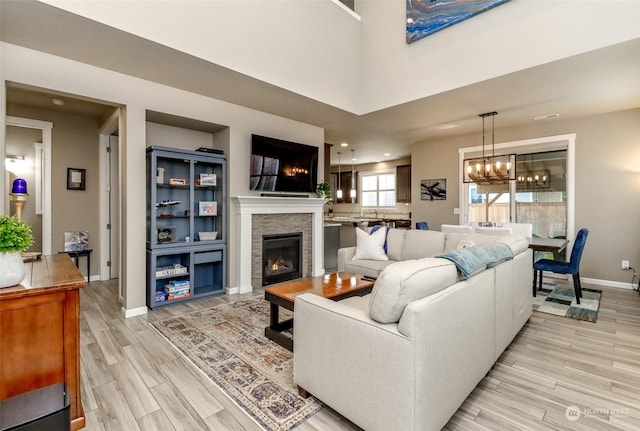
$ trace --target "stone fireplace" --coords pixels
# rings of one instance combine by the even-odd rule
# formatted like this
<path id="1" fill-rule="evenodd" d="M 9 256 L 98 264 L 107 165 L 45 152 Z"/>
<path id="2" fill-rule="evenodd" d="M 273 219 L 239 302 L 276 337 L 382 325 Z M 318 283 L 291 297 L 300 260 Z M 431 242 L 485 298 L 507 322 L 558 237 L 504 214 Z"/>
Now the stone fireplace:
<path id="1" fill-rule="evenodd" d="M 263 235 L 277 235 L 295 232 L 301 232 L 302 242 L 301 277 L 317 276 L 324 274 L 323 260 L 323 211 L 324 199 L 315 198 L 240 196 L 236 198 L 238 203 L 239 248 L 239 289 L 235 292 L 231 291 L 228 293 L 245 293 L 262 286 L 263 258 L 262 239 Z"/>

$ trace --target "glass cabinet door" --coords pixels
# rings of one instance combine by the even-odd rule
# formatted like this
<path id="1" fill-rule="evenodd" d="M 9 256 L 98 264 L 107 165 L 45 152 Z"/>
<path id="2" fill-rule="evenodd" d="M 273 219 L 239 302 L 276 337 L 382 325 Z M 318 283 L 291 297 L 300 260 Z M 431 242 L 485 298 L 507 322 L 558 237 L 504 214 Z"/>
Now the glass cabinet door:
<path id="1" fill-rule="evenodd" d="M 198 160 L 194 160 L 193 169 L 194 174 L 193 199 L 193 232 L 195 241 L 204 242 L 219 241 L 224 240 L 224 228 L 222 224 L 222 203 L 223 195 L 222 191 L 223 165 L 219 163 L 214 163 Z"/>
<path id="2" fill-rule="evenodd" d="M 174 245 L 186 242 L 190 239 L 190 176 L 191 167 L 189 161 L 167 157 L 157 156 L 156 161 L 156 188 L 155 200 L 151 203 L 155 211 L 155 216 L 156 234 L 150 239 L 157 245 Z"/>

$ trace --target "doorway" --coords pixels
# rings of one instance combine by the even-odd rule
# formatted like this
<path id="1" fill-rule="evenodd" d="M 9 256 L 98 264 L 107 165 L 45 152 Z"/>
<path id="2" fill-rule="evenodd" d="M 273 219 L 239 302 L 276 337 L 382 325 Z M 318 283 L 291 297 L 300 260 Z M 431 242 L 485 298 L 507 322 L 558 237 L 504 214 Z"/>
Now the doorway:
<path id="1" fill-rule="evenodd" d="M 120 183 L 119 164 L 120 142 L 118 129 L 120 113 L 117 109 L 102 126 L 100 132 L 100 200 L 101 204 L 100 215 L 101 260 L 100 265 L 100 274 L 101 280 L 120 279 Z M 119 292 L 121 301 L 123 292 Z"/>
<path id="2" fill-rule="evenodd" d="M 516 180 L 503 185 L 485 187 L 472 183 L 464 184 L 460 177 L 461 191 L 461 206 L 460 224 L 486 222 L 499 224 L 507 222 L 517 222 L 532 223 L 534 227 L 534 236 L 547 237 L 565 237 L 573 240 L 574 230 L 574 172 L 575 134 L 570 134 L 497 144 L 495 148 L 501 153 L 516 153 Z M 478 147 L 460 149 L 460 171 L 462 176 L 462 160 L 477 155 Z"/>
<path id="3" fill-rule="evenodd" d="M 51 254 L 51 182 L 49 182 L 51 165 L 50 161 L 53 124 L 50 122 L 12 116 L 7 116 L 5 122 L 6 126 L 5 147 L 5 160 L 6 184 L 10 185 L 13 179 L 19 176 L 28 177 L 28 191 L 29 197 L 23 209 L 23 218 L 29 225 L 33 226 L 34 234 L 38 239 L 31 250 L 41 251 L 45 254 Z M 6 201 L 5 206 L 10 214 L 14 214 L 12 206 Z"/>

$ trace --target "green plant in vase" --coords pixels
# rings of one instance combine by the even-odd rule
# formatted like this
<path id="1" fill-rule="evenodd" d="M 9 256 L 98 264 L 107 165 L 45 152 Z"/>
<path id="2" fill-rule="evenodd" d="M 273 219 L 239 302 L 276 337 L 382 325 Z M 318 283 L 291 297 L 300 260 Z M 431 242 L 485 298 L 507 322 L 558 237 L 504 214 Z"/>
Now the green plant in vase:
<path id="1" fill-rule="evenodd" d="M 33 236 L 32 231 L 28 224 L 14 217 L 7 215 L 2 215 L 0 218 L 0 269 L 0 288 L 19 284 L 24 278 L 26 271 L 20 252 L 28 249 L 33 244 Z"/>
<path id="2" fill-rule="evenodd" d="M 318 196 L 318 197 L 322 198 L 326 200 L 331 200 L 331 192 L 329 183 L 325 181 L 321 181 L 323 182 L 318 183 L 316 188 L 316 192 Z"/>

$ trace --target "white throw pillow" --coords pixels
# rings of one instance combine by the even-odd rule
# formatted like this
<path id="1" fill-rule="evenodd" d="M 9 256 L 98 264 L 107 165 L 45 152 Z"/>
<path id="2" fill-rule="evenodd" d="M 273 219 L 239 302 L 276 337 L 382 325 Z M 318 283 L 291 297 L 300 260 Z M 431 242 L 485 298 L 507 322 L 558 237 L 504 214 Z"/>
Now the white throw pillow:
<path id="1" fill-rule="evenodd" d="M 470 239 L 466 233 L 463 233 L 461 239 L 456 248 L 458 249 L 475 246 L 476 244 Z"/>
<path id="2" fill-rule="evenodd" d="M 389 259 L 384 250 L 384 245 L 386 237 L 387 229 L 380 229 L 369 235 L 366 231 L 356 227 L 356 251 L 353 260 L 367 259 L 374 260 L 389 260 Z"/>

